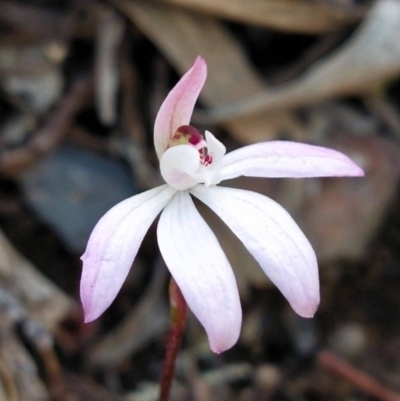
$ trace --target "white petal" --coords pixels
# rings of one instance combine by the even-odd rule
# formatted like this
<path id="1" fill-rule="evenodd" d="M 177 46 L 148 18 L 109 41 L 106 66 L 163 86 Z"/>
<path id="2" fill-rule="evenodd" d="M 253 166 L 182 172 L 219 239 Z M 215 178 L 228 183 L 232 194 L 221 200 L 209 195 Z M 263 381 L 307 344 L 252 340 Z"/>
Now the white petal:
<path id="1" fill-rule="evenodd" d="M 209 131 L 205 131 L 206 140 L 207 144 L 207 153 L 212 156 L 212 162 L 210 165 L 201 167 L 202 182 L 208 187 L 208 186 L 217 184 L 221 182 L 221 171 L 222 163 L 226 150 L 225 146 L 211 133 Z"/>
<path id="2" fill-rule="evenodd" d="M 204 188 L 202 185 L 191 190 L 191 193 L 200 199 L 207 205 L 224 221 L 243 243 L 254 257 L 271 280 L 281 291 L 296 312 L 303 317 L 313 317 L 319 303 L 319 286 L 317 262 L 315 254 L 309 242 L 292 218 L 280 205 L 265 196 L 249 191 L 229 188 L 217 187 Z"/>
<path id="3" fill-rule="evenodd" d="M 198 176 L 200 167 L 200 155 L 198 150 L 192 145 L 179 145 L 167 149 L 161 157 L 160 162 L 160 169 L 163 179 L 171 186 L 179 190 L 184 190 L 193 187 L 201 181 Z"/>
<path id="4" fill-rule="evenodd" d="M 213 162 L 214 162 L 219 165 L 223 164 L 222 163 L 223 158 L 226 152 L 226 148 L 211 132 L 207 131 L 205 131 L 205 135 L 208 149 L 208 153 L 212 154 L 213 158 Z"/>
<path id="5" fill-rule="evenodd" d="M 300 143 L 285 141 L 270 141 L 272 142 L 259 143 L 244 147 L 229 153 L 224 158 L 221 174 L 223 180 L 234 178 L 239 176 L 268 177 L 291 177 L 295 178 L 310 177 L 351 176 L 364 176 L 364 171 L 345 155 L 332 149 Z"/>
<path id="6" fill-rule="evenodd" d="M 82 257 L 83 267 L 81 282 L 81 298 L 85 315 L 85 322 L 89 322 L 95 319 L 105 311 L 116 297 L 127 275 L 141 243 L 149 227 L 154 220 L 176 191 L 168 186 L 164 185 L 124 200 L 108 211 L 98 222 L 91 235 L 85 252 Z"/>
<path id="7" fill-rule="evenodd" d="M 237 286 L 231 267 L 215 236 L 196 209 L 190 196 L 187 192 L 178 192 L 162 213 L 158 226 L 158 240 L 161 253 L 171 273 L 179 287 L 189 307 L 204 327 L 208 335 L 211 349 L 218 353 L 230 348 L 235 344 L 240 333 L 241 321 L 241 309 Z"/>

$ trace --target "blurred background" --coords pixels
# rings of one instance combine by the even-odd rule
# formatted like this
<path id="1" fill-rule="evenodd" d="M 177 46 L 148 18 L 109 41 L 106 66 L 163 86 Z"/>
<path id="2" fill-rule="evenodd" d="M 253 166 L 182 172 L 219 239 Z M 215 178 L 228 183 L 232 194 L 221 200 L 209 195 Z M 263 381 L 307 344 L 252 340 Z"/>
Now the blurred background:
<path id="1" fill-rule="evenodd" d="M 198 205 L 218 237 L 233 266 L 240 290 L 245 320 L 237 346 L 219 356 L 210 351 L 204 331 L 191 315 L 188 320 L 170 400 L 232 401 L 400 400 L 400 218 L 398 182 L 400 173 L 400 2 L 396 0 L 17 0 L 0 0 L 0 401 L 156 401 L 169 324 L 168 272 L 158 252 L 154 224 L 148 233 L 124 287 L 110 309 L 99 320 L 84 326 L 78 293 L 81 267 L 80 258 L 94 224 L 114 203 L 162 183 L 152 142 L 153 121 L 164 97 L 199 54 L 207 60 L 209 74 L 191 123 L 201 130 L 209 129 L 231 150 L 243 145 L 274 139 L 293 140 L 330 147 L 344 152 L 367 171 L 364 179 L 238 179 L 227 184 L 260 192 L 280 202 L 301 226 L 317 252 L 320 266 L 322 302 L 314 320 L 299 318 L 230 231 L 205 208 Z"/>

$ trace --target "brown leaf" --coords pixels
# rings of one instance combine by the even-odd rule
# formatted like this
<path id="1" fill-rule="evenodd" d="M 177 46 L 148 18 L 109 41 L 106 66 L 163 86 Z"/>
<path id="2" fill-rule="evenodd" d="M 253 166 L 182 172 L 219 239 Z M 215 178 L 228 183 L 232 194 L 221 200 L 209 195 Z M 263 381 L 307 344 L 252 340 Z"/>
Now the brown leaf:
<path id="1" fill-rule="evenodd" d="M 338 29 L 344 26 L 355 22 L 361 15 L 361 10 L 357 9 L 345 9 L 342 7 L 304 0 L 230 0 L 229 2 L 222 0 L 157 0 L 159 1 L 180 6 L 219 17 L 250 24 L 257 25 L 279 30 L 307 34 L 313 34 L 326 32 Z"/>
<path id="2" fill-rule="evenodd" d="M 297 219 L 298 223 L 304 230 L 314 247 L 321 262 L 339 258 L 361 258 L 365 256 L 370 241 L 375 233 L 390 202 L 394 197 L 397 183 L 400 177 L 400 163 L 398 146 L 390 141 L 380 138 L 343 138 L 323 144 L 344 152 L 360 164 L 365 170 L 366 176 L 362 178 L 340 178 L 311 181 L 307 180 L 308 184 L 314 187 L 309 190 L 303 206 L 305 214 Z"/>
<path id="3" fill-rule="evenodd" d="M 98 366 L 109 368 L 118 364 L 129 355 L 135 353 L 150 341 L 164 332 L 168 326 L 168 311 L 164 304 L 162 297 L 162 290 L 165 284 L 167 274 L 167 269 L 163 262 L 159 264 L 153 278 L 147 290 L 136 306 L 124 319 L 118 326 L 106 335 L 88 351 L 88 363 Z"/>
<path id="4" fill-rule="evenodd" d="M 208 63 L 208 76 L 206 84 L 200 96 L 201 100 L 208 106 L 217 107 L 262 93 L 263 82 L 248 63 L 245 53 L 224 27 L 216 20 L 185 11 L 178 8 L 149 1 L 111 0 L 127 17 L 153 41 L 168 58 L 176 69 L 182 74 L 186 72 L 198 55 L 202 55 Z M 282 121 L 287 121 L 287 114 L 279 113 L 272 116 L 266 116 L 264 112 L 254 116 L 230 121 L 225 126 L 237 139 L 243 142 L 253 142 L 270 139 L 275 137 Z"/>
<path id="5" fill-rule="evenodd" d="M 101 122 L 106 125 L 110 125 L 114 124 L 116 119 L 117 97 L 120 75 L 118 67 L 118 57 L 124 32 L 124 21 L 120 15 L 110 8 L 100 4 L 96 9 L 98 18 L 97 25 L 96 59 L 95 66 L 95 103 Z"/>
<path id="6" fill-rule="evenodd" d="M 217 123 L 255 114 L 276 112 L 318 102 L 333 97 L 366 93 L 370 93 L 379 89 L 389 81 L 400 75 L 400 43 L 398 39 L 400 32 L 400 3 L 396 0 L 380 0 L 374 5 L 361 25 L 346 43 L 330 55 L 313 66 L 298 78 L 294 80 L 237 103 L 212 111 L 209 122 Z"/>
<path id="7" fill-rule="evenodd" d="M 0 281 L 7 286 L 7 290 L 18 298 L 28 311 L 31 318 L 39 320 L 43 324 L 50 330 L 54 328 L 58 323 L 64 319 L 74 306 L 73 300 L 71 300 L 52 283 L 38 272 L 32 264 L 18 253 L 4 235 L 0 231 Z"/>

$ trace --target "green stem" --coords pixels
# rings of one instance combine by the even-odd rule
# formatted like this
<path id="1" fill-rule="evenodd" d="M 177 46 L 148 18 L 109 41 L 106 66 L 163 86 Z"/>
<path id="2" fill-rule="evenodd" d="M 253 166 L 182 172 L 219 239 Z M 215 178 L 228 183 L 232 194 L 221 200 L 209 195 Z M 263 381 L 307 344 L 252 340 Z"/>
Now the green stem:
<path id="1" fill-rule="evenodd" d="M 171 305 L 171 325 L 167 345 L 166 353 L 164 361 L 163 370 L 160 386 L 160 394 L 159 401 L 168 401 L 172 381 L 174 373 L 175 361 L 179 350 L 187 315 L 187 305 L 180 290 L 175 281 L 171 278 L 169 289 L 169 293 Z"/>

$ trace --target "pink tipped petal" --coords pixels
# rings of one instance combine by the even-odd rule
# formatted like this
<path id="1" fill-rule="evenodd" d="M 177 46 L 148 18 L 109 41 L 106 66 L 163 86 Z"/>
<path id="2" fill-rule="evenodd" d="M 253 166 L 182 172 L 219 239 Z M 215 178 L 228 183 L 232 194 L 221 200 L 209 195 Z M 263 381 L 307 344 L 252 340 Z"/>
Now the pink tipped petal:
<path id="1" fill-rule="evenodd" d="M 234 178 L 240 176 L 267 177 L 290 177 L 294 178 L 315 177 L 346 176 L 364 176 L 364 171 L 345 155 L 337 151 L 322 147 L 299 143 L 286 141 L 272 141 L 270 142 L 260 143 L 244 147 L 229 153 L 224 157 L 221 175 L 223 180 Z"/>
<path id="2" fill-rule="evenodd" d="M 179 145 L 168 149 L 162 156 L 160 160 L 160 169 L 163 179 L 171 186 L 179 190 L 184 190 L 192 187 L 199 183 L 198 172 L 200 165 L 200 155 L 198 150 L 192 145 Z"/>
<path id="3" fill-rule="evenodd" d="M 248 191 L 230 188 L 216 187 L 206 188 L 199 186 L 191 190 L 191 193 L 197 197 L 212 209 L 238 237 L 257 261 L 271 280 L 280 290 L 297 313 L 304 317 L 313 317 L 319 303 L 319 291 L 318 268 L 315 254 L 309 242 L 292 218 L 279 204 L 263 195 Z"/>
<path id="4" fill-rule="evenodd" d="M 167 148 L 170 138 L 180 126 L 189 124 L 196 101 L 203 86 L 207 75 L 207 66 L 203 58 L 197 57 L 192 67 L 180 80 L 170 92 L 162 104 L 155 121 L 154 132 L 154 143 L 156 152 L 159 158 Z"/>
<path id="5" fill-rule="evenodd" d="M 176 191 L 166 185 L 163 185 L 125 200 L 115 206 L 102 217 L 95 227 L 91 235 L 85 252 L 82 257 L 83 267 L 80 290 L 86 323 L 92 321 L 101 315 L 109 306 L 115 298 L 127 275 L 145 234 L 151 224 Z"/>
<path id="6" fill-rule="evenodd" d="M 208 335 L 211 349 L 217 353 L 223 352 L 231 347 L 236 343 L 240 333 L 242 315 L 237 286 L 231 267 L 214 234 L 197 211 L 189 194 L 185 192 L 178 192 L 162 213 L 158 226 L 158 240 L 161 253 L 173 277 L 180 288 L 189 307 L 204 327 Z"/>

